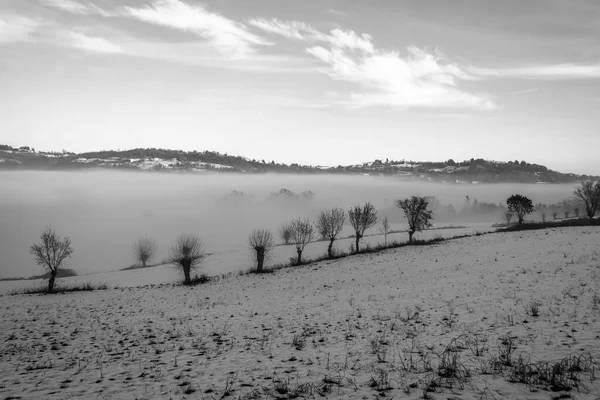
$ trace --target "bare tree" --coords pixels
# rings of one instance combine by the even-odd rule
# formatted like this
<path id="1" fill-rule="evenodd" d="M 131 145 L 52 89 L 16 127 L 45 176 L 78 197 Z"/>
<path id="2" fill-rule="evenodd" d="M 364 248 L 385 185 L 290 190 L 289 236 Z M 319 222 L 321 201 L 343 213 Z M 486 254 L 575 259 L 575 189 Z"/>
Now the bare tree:
<path id="1" fill-rule="evenodd" d="M 403 210 L 404 214 L 408 221 L 409 229 L 409 243 L 412 243 L 414 233 L 422 230 L 426 228 L 431 227 L 432 211 L 428 209 L 428 202 L 424 197 L 413 196 L 410 198 L 396 201 L 396 205 Z"/>
<path id="2" fill-rule="evenodd" d="M 193 234 L 180 234 L 170 250 L 169 255 L 171 261 L 174 265 L 182 270 L 184 274 L 184 283 L 187 284 L 191 283 L 191 270 L 195 269 L 202 261 L 205 255 L 205 248 L 198 236 Z"/>
<path id="3" fill-rule="evenodd" d="M 48 292 L 51 293 L 54 287 L 55 281 L 58 271 L 63 265 L 64 261 L 72 255 L 73 251 L 71 245 L 71 241 L 69 237 L 62 239 L 57 235 L 53 228 L 46 228 L 41 235 L 41 243 L 33 244 L 30 248 L 30 253 L 35 257 L 36 263 L 46 269 L 49 273 Z"/>
<path id="4" fill-rule="evenodd" d="M 589 180 L 581 183 L 581 184 L 574 192 L 574 197 L 582 203 L 585 207 L 586 214 L 589 219 L 593 219 L 596 213 L 600 208 L 600 181 L 595 183 Z"/>
<path id="5" fill-rule="evenodd" d="M 531 200 L 525 196 L 518 194 L 516 194 L 509 197 L 506 202 L 507 203 L 508 211 L 516 215 L 518 219 L 518 225 L 521 225 L 524 221 L 525 215 L 531 214 L 534 209 L 533 204 Z"/>
<path id="6" fill-rule="evenodd" d="M 274 245 L 273 241 L 273 237 L 270 231 L 263 229 L 257 229 L 252 231 L 248 237 L 248 245 L 252 252 L 257 265 L 256 272 L 262 272 L 263 270 L 264 262 L 270 258 Z"/>
<path id="7" fill-rule="evenodd" d="M 302 219 L 298 218 L 291 221 L 290 225 L 291 231 L 291 238 L 292 242 L 296 245 L 297 257 L 295 261 L 297 266 L 302 264 L 302 253 L 307 244 L 311 242 L 314 236 L 314 230 L 312 224 L 308 218 Z"/>
<path id="8" fill-rule="evenodd" d="M 545 204 L 539 203 L 537 205 L 536 203 L 535 209 L 539 214 L 543 222 L 545 223 L 546 221 L 547 206 Z"/>
<path id="9" fill-rule="evenodd" d="M 147 262 L 151 260 L 155 253 L 157 249 L 156 242 L 152 239 L 145 237 L 143 237 L 133 244 L 133 253 L 136 260 L 141 263 L 143 268 L 147 268 Z"/>
<path id="10" fill-rule="evenodd" d="M 345 213 L 343 209 L 335 207 L 329 210 L 323 211 L 320 213 L 315 224 L 318 231 L 323 238 L 329 240 L 328 251 L 328 257 L 333 259 L 333 244 L 340 232 L 342 231 L 345 220 Z"/>
<path id="11" fill-rule="evenodd" d="M 510 225 L 512 217 L 513 217 L 513 213 L 508 211 L 505 214 L 505 218 L 507 226 L 508 225 Z"/>
<path id="12" fill-rule="evenodd" d="M 363 207 L 359 206 L 355 206 L 349 210 L 349 219 L 351 224 L 354 229 L 355 233 L 356 247 L 356 253 L 359 253 L 359 243 L 361 238 L 363 237 L 366 230 L 374 226 L 377 222 L 377 212 L 372 204 L 366 203 Z"/>
<path id="13" fill-rule="evenodd" d="M 388 242 L 388 235 L 390 232 L 390 228 L 389 221 L 387 216 L 386 215 L 381 223 L 381 226 L 380 231 L 384 236 L 385 245 L 387 246 Z"/>
<path id="14" fill-rule="evenodd" d="M 279 231 L 279 235 L 286 245 L 290 243 L 292 233 L 290 224 L 285 224 L 280 227 Z"/>

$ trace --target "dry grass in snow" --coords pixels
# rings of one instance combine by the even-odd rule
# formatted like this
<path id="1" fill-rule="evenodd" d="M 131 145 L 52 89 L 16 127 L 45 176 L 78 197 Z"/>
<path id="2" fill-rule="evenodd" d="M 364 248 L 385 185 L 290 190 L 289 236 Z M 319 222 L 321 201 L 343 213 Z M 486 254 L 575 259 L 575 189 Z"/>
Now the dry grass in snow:
<path id="1" fill-rule="evenodd" d="M 600 399 L 600 228 L 587 227 L 495 234 L 459 239 L 432 246 L 409 247 L 280 270 L 271 274 L 241 276 L 193 287 L 127 288 L 85 293 L 2 297 L 0 315 L 0 394 L 1 398 L 46 399 L 84 398 L 89 399 L 267 399 L 310 398 L 371 399 L 375 398 L 416 399 Z"/>

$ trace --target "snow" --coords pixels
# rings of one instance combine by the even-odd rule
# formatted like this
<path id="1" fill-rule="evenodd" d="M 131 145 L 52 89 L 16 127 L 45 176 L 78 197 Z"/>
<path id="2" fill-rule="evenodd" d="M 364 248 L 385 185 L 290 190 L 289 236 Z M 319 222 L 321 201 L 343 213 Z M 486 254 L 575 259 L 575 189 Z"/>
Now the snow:
<path id="1" fill-rule="evenodd" d="M 447 346 L 487 335 L 487 350 L 477 357 L 468 346 L 458 346 L 452 352 L 471 374 L 464 388 L 436 388 L 432 398 L 546 399 L 561 394 L 509 381 L 507 373 L 492 375 L 482 373 L 507 336 L 515 342 L 514 359 L 521 355 L 533 361 L 555 361 L 570 355 L 586 355 L 600 361 L 600 258 L 598 226 L 483 235 L 448 241 L 437 245 L 408 247 L 279 270 L 271 274 L 236 276 L 198 286 L 128 287 L 102 291 L 48 296 L 40 295 L 3 296 L 1 302 L 0 397 L 19 396 L 24 399 L 108 398 L 149 399 L 220 398 L 229 390 L 231 398 L 290 398 L 283 389 L 303 391 L 305 398 L 321 398 L 316 389 L 323 390 L 323 398 L 342 399 L 385 398 L 421 399 L 427 382 L 439 376 L 436 369 Z M 104 275 L 107 281 L 138 279 L 141 286 L 178 278 L 171 268 L 161 267 Z M 600 383 L 582 371 L 579 390 L 570 391 L 573 399 L 597 399 Z M 391 389 L 379 392 L 368 384 L 372 378 L 378 380 L 387 376 Z M 539 301 L 540 316 L 527 315 L 528 305 Z M 423 365 L 434 368 L 427 372 L 420 370 Z M 411 357 L 415 368 L 407 368 Z"/>

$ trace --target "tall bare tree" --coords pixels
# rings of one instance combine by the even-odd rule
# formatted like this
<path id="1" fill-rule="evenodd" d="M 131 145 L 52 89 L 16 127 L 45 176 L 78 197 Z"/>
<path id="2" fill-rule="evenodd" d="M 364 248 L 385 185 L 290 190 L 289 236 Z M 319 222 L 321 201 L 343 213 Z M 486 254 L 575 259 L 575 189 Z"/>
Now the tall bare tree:
<path id="1" fill-rule="evenodd" d="M 355 232 L 356 253 L 359 253 L 359 244 L 362 237 L 363 237 L 366 230 L 376 225 L 377 221 L 377 212 L 371 203 L 367 202 L 363 207 L 359 206 L 355 206 L 350 209 L 348 213 L 350 222 Z"/>
<path id="2" fill-rule="evenodd" d="M 291 241 L 295 244 L 297 253 L 296 265 L 302 265 L 302 253 L 307 244 L 311 242 L 314 236 L 314 231 L 313 226 L 308 218 L 303 219 L 298 218 L 291 221 L 290 225 L 291 231 Z"/>
<path id="3" fill-rule="evenodd" d="M 170 250 L 169 255 L 171 261 L 174 265 L 182 270 L 184 274 L 184 283 L 187 284 L 191 283 L 191 271 L 197 267 L 203 260 L 206 251 L 202 242 L 198 236 L 193 234 L 180 234 Z"/>
<path id="4" fill-rule="evenodd" d="M 343 209 L 335 207 L 328 210 L 322 211 L 319 215 L 315 224 L 318 231 L 323 238 L 329 240 L 328 251 L 328 257 L 333 259 L 333 244 L 339 234 L 342 231 L 345 220 L 345 213 Z"/>
<path id="5" fill-rule="evenodd" d="M 290 224 L 285 224 L 280 227 L 279 232 L 279 236 L 283 241 L 285 245 L 289 244 L 291 237 L 292 231 L 291 233 L 291 228 Z"/>
<path id="6" fill-rule="evenodd" d="M 431 227 L 432 211 L 428 209 L 428 203 L 425 198 L 416 196 L 411 196 L 413 197 L 402 200 L 397 200 L 396 204 L 403 212 L 408 221 L 409 229 L 409 243 L 412 243 L 414 233 L 419 232 L 426 228 Z"/>
<path id="7" fill-rule="evenodd" d="M 387 246 L 388 242 L 388 235 L 390 232 L 390 226 L 389 221 L 387 216 L 385 216 L 381 223 L 381 226 L 380 231 L 384 236 L 385 245 Z"/>
<path id="8" fill-rule="evenodd" d="M 265 260 L 269 259 L 272 252 L 274 246 L 273 237 L 270 231 L 263 229 L 257 229 L 252 231 L 248 237 L 248 245 L 253 253 L 253 257 L 257 264 L 256 272 L 262 272 Z"/>
<path id="9" fill-rule="evenodd" d="M 65 260 L 71 257 L 73 251 L 71 245 L 71 241 L 69 237 L 61 238 L 57 235 L 53 228 L 47 228 L 42 232 L 40 243 L 33 244 L 30 248 L 30 252 L 35 258 L 37 264 L 47 270 L 49 274 L 48 287 L 48 291 L 50 294 L 53 290 L 58 270 L 62 267 Z"/>
<path id="10" fill-rule="evenodd" d="M 591 220 L 595 215 L 600 208 L 600 181 L 594 183 L 594 182 L 589 180 L 581 183 L 581 184 L 574 192 L 574 197 L 584 205 L 587 217 Z"/>
<path id="11" fill-rule="evenodd" d="M 156 241 L 147 237 L 143 237 L 134 243 L 133 248 L 133 253 L 136 260 L 141 263 L 143 268 L 147 268 L 147 263 L 152 259 L 157 249 Z"/>

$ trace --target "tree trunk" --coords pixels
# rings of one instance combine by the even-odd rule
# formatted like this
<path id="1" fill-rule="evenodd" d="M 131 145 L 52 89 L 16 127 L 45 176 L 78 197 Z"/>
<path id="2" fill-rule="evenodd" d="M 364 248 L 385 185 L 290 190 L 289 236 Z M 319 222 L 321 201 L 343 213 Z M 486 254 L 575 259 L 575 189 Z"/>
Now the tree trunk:
<path id="1" fill-rule="evenodd" d="M 297 249 L 297 261 L 296 259 L 297 265 L 301 265 L 302 263 L 301 257 L 302 255 L 302 251 L 298 246 Z"/>
<path id="2" fill-rule="evenodd" d="M 142 267 L 145 268 L 146 268 L 146 260 L 142 260 Z"/>
<path id="3" fill-rule="evenodd" d="M 51 274 L 48 283 L 48 291 L 49 293 L 53 292 L 54 284 L 55 284 L 56 272 L 51 272 Z"/>
<path id="4" fill-rule="evenodd" d="M 257 257 L 257 272 L 261 272 L 263 271 L 263 267 L 265 255 L 265 248 L 258 248 L 256 249 Z"/>
<path id="5" fill-rule="evenodd" d="M 413 230 L 409 230 L 409 243 L 412 243 L 413 239 L 413 236 L 415 231 Z"/>
<path id="6" fill-rule="evenodd" d="M 191 283 L 191 273 L 190 275 L 191 267 L 191 262 L 187 261 L 183 261 L 182 264 L 184 275 L 184 282 L 187 284 Z"/>
<path id="7" fill-rule="evenodd" d="M 333 258 L 333 252 L 332 248 L 334 241 L 334 239 L 331 239 L 328 248 L 328 256 L 330 259 Z"/>
<path id="8" fill-rule="evenodd" d="M 524 217 L 522 216 L 518 216 L 518 225 L 524 224 L 523 223 Z"/>
<path id="9" fill-rule="evenodd" d="M 356 236 L 356 254 L 360 253 L 359 252 L 359 242 L 361 238 L 361 236 L 362 235 L 358 234 Z"/>

